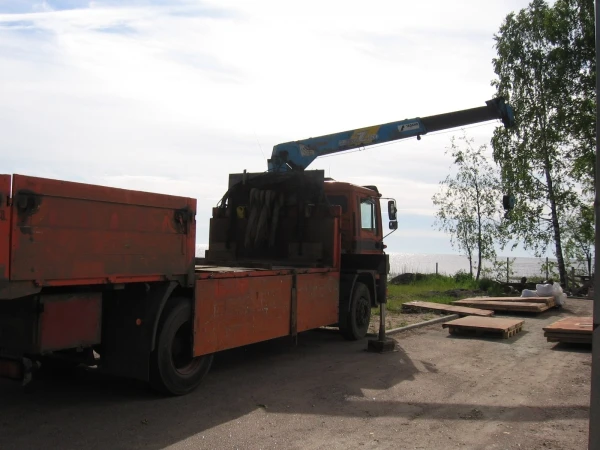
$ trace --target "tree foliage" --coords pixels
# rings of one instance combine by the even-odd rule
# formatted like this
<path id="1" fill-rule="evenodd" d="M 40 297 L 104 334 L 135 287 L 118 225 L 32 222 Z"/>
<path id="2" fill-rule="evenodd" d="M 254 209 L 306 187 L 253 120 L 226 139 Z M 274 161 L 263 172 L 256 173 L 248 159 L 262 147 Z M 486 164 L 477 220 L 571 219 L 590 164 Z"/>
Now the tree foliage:
<path id="1" fill-rule="evenodd" d="M 501 169 L 501 178 L 505 190 L 517 197 L 517 204 L 505 229 L 520 243 L 540 256 L 552 244 L 557 261 L 561 282 L 565 281 L 566 274 L 563 251 L 563 236 L 567 217 L 582 206 L 582 195 L 593 189 L 595 150 L 595 67 L 593 0 L 557 0 L 552 8 L 542 0 L 533 0 L 526 9 L 508 15 L 495 36 L 497 57 L 492 60 L 497 79 L 492 82 L 498 94 L 508 98 L 516 113 L 517 125 L 510 129 L 497 128 L 492 139 L 493 154 Z"/>
<path id="2" fill-rule="evenodd" d="M 594 249 L 595 238 L 594 219 L 594 210 L 592 206 L 582 204 L 579 209 L 572 211 L 570 216 L 565 219 L 565 257 L 570 260 L 572 265 L 579 265 L 584 260 L 588 276 L 592 274 L 592 264 Z"/>
<path id="3" fill-rule="evenodd" d="M 464 134 L 457 144 L 456 137 L 452 138 L 450 150 L 457 171 L 456 175 L 448 175 L 444 181 L 440 182 L 440 191 L 433 196 L 432 201 L 438 208 L 434 225 L 451 235 L 451 244 L 469 258 L 471 276 L 473 276 L 474 259 L 477 260 L 477 272 L 475 278 L 479 281 L 483 260 L 496 259 L 494 241 L 498 231 L 499 203 L 501 193 L 498 176 L 486 157 L 486 146 L 473 147 L 473 139 Z"/>

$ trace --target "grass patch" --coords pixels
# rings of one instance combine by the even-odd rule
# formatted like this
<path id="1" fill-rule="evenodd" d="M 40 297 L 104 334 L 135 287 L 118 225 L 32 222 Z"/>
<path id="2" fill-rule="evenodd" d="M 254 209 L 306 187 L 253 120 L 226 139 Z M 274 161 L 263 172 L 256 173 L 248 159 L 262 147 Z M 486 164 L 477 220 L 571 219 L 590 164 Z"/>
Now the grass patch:
<path id="1" fill-rule="evenodd" d="M 478 284 L 469 276 L 459 273 L 454 276 L 438 275 L 433 274 L 429 275 L 422 275 L 417 279 L 407 284 L 396 285 L 392 284 L 388 284 L 388 297 L 387 310 L 393 312 L 401 312 L 401 308 L 403 303 L 411 301 L 424 301 L 449 304 L 451 302 L 458 299 L 457 295 L 453 295 L 447 291 L 465 290 L 472 291 L 478 289 Z M 471 296 L 467 292 L 464 296 Z"/>

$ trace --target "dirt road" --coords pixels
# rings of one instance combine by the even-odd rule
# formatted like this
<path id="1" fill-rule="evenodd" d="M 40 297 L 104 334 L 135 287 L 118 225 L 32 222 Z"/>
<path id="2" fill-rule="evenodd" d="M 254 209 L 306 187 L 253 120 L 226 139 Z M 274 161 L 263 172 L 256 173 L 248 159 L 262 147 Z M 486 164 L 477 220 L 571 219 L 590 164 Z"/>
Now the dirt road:
<path id="1" fill-rule="evenodd" d="M 591 361 L 590 348 L 571 348 L 546 342 L 541 327 L 566 315 L 591 315 L 591 301 L 570 299 L 563 310 L 552 310 L 537 316 L 525 316 L 525 330 L 509 340 L 453 337 L 439 324 L 394 336 L 401 349 L 396 353 L 380 355 L 365 352 L 366 342 L 348 343 L 332 332 L 312 332 L 301 335 L 296 348 L 281 340 L 221 354 L 201 388 L 189 396 L 178 398 L 158 398 L 142 384 L 85 372 L 66 378 L 46 377 L 27 387 L 25 391 L 13 383 L 0 381 L 0 450 L 49 448 L 72 449 L 346 449 L 586 449 L 587 443 Z"/>

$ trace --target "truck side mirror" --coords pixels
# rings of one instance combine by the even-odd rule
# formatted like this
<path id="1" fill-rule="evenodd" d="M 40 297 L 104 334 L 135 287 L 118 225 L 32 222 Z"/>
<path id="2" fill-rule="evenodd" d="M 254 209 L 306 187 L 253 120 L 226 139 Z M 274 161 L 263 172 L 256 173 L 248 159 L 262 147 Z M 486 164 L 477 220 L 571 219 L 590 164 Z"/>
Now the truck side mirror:
<path id="1" fill-rule="evenodd" d="M 396 204 L 394 200 L 389 200 L 388 203 L 388 212 L 389 218 L 392 222 L 397 220 L 397 211 Z"/>
<path id="2" fill-rule="evenodd" d="M 395 200 L 389 200 L 388 203 L 388 211 L 389 221 L 389 229 L 394 230 L 398 229 L 397 216 L 397 209 Z"/>

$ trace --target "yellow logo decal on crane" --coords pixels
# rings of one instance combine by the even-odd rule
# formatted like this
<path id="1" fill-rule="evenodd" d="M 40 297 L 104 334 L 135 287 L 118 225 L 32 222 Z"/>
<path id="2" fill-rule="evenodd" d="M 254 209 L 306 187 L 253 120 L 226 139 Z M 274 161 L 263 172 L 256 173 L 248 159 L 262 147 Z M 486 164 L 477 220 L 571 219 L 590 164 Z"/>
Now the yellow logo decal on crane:
<path id="1" fill-rule="evenodd" d="M 373 143 L 378 137 L 378 133 L 380 126 L 372 126 L 370 127 L 354 130 L 350 138 L 345 140 L 341 140 L 339 143 L 340 146 L 356 146 L 367 145 Z"/>

